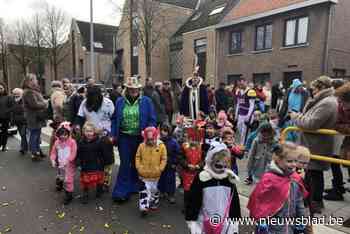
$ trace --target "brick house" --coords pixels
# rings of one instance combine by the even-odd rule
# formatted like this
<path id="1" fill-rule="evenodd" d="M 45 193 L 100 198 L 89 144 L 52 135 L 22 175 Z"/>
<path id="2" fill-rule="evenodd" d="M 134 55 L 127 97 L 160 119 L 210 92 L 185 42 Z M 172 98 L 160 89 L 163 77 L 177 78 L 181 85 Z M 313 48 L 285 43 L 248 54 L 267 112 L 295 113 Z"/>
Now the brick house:
<path id="1" fill-rule="evenodd" d="M 239 0 L 218 0 L 214 1 L 210 0 L 201 0 L 196 10 L 192 15 L 171 38 L 170 51 L 171 56 L 170 59 L 171 68 L 170 73 L 170 78 L 179 83 L 183 83 L 184 79 L 191 76 L 194 70 L 195 64 L 199 66 L 199 70 L 200 76 L 204 78 L 206 83 L 213 85 L 215 85 L 217 70 L 216 62 L 217 58 L 216 48 L 218 43 L 219 43 L 215 27 L 233 8 L 237 4 Z"/>
<path id="2" fill-rule="evenodd" d="M 150 73 L 153 80 L 158 81 L 169 79 L 170 70 L 169 59 L 169 39 L 191 15 L 196 7 L 198 0 L 150 0 L 157 10 L 156 14 L 157 18 L 162 20 L 155 21 L 154 26 L 154 30 L 161 30 L 161 38 L 159 39 L 151 53 L 151 69 Z M 124 13 L 120 22 L 118 34 L 117 51 L 120 56 L 121 64 L 123 65 L 124 75 L 126 77 L 133 75 L 139 75 L 143 82 L 146 76 L 145 50 L 139 40 L 133 40 L 133 49 L 132 53 L 133 57 L 133 67 L 130 66 L 130 44 L 129 21 L 129 14 L 128 10 L 129 2 L 130 1 L 126 0 L 124 4 Z M 138 16 L 136 15 L 132 21 L 140 27 Z M 133 33 L 132 37 L 138 38 Z M 134 13 L 138 11 L 138 9 L 134 9 Z M 134 3 L 139 1 L 141 0 L 134 0 Z M 155 32 L 152 30 L 151 34 Z"/>
<path id="3" fill-rule="evenodd" d="M 69 49 L 69 55 L 65 61 L 65 70 L 63 74 L 66 77 L 72 79 L 73 82 L 82 82 L 91 75 L 90 52 L 90 23 L 73 19 L 72 20 L 70 31 L 68 38 L 67 45 Z M 107 83 L 110 85 L 115 78 L 115 69 L 113 64 L 116 56 L 116 36 L 118 31 L 118 27 L 109 25 L 94 23 L 94 45 L 95 67 L 95 78 L 98 83 Z"/>
<path id="4" fill-rule="evenodd" d="M 218 33 L 217 54 L 217 76 L 221 81 L 233 82 L 240 76 L 256 82 L 264 82 L 269 79 L 274 83 L 282 80 L 287 85 L 295 78 L 301 78 L 306 81 L 310 81 L 323 74 L 335 77 L 344 77 L 349 75 L 350 69 L 350 44 L 346 43 L 350 38 L 350 32 L 346 26 L 350 24 L 350 1 L 346 0 L 281 0 L 277 1 L 265 0 L 245 0 L 238 3 L 224 18 L 216 27 Z"/>

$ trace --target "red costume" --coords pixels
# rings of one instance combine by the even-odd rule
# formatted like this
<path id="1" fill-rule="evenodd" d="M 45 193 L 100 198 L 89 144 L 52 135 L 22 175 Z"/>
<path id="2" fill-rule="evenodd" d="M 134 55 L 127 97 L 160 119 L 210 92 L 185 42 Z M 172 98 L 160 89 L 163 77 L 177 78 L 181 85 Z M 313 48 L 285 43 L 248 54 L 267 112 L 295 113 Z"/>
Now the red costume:
<path id="1" fill-rule="evenodd" d="M 302 179 L 295 171 L 290 177 L 283 177 L 273 173 L 268 172 L 263 175 L 260 181 L 255 188 L 250 197 L 247 207 L 250 211 L 251 217 L 258 219 L 266 217 L 271 217 L 275 215 L 281 208 L 288 198 L 291 184 L 292 180 L 296 182 L 299 185 L 305 199 L 309 195 L 303 184 Z"/>

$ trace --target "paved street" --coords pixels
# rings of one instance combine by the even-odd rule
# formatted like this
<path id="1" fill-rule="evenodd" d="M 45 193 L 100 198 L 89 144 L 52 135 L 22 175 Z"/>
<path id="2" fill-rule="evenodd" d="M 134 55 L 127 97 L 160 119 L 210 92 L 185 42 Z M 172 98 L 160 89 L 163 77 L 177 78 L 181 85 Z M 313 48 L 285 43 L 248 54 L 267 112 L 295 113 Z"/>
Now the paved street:
<path id="1" fill-rule="evenodd" d="M 182 205 L 181 194 L 177 194 L 177 205 L 169 205 L 166 201 L 162 202 L 159 212 L 152 213 L 144 219 L 140 218 L 137 207 L 137 195 L 133 196 L 131 202 L 120 206 L 113 203 L 110 194 L 105 194 L 102 199 L 98 200 L 91 199 L 88 205 L 82 205 L 79 200 L 79 192 L 78 179 L 76 179 L 76 186 L 75 199 L 71 205 L 65 207 L 62 205 L 63 193 L 56 193 L 54 183 L 55 173 L 54 169 L 50 168 L 48 160 L 42 162 L 34 163 L 31 161 L 29 155 L 21 156 L 15 149 L 17 143 L 17 139 L 11 139 L 9 143 L 9 152 L 0 154 L 0 233 L 3 233 L 10 228 L 12 233 L 19 234 L 39 234 L 43 233 L 60 234 L 74 233 L 103 234 L 113 233 L 118 234 L 126 233 L 130 234 L 133 233 L 158 234 L 173 233 L 182 234 L 187 232 L 183 216 L 181 212 Z M 252 227 L 242 227 L 242 233 L 251 233 Z"/>
<path id="2" fill-rule="evenodd" d="M 22 156 L 17 152 L 18 140 L 12 137 L 9 142 L 9 152 L 0 154 L 0 232 L 11 231 L 10 233 L 20 234 L 24 233 L 33 234 L 50 233 L 54 234 L 81 233 L 96 234 L 121 233 L 136 233 L 155 234 L 176 233 L 180 234 L 187 233 L 183 216 L 181 212 L 182 204 L 182 195 L 177 193 L 177 205 L 169 205 L 166 201 L 162 202 L 159 212 L 153 213 L 144 219 L 140 218 L 137 208 L 137 195 L 133 196 L 131 201 L 124 205 L 116 205 L 111 200 L 110 194 L 105 194 L 103 198 L 98 200 L 91 199 L 88 205 L 82 205 L 79 201 L 79 195 L 78 174 L 76 181 L 75 199 L 72 204 L 66 207 L 62 205 L 63 193 L 56 193 L 54 183 L 55 171 L 51 168 L 47 159 L 43 162 L 33 163 L 28 155 Z M 349 193 L 345 195 L 346 202 L 326 202 L 326 214 L 338 217 L 350 217 L 350 198 Z M 241 204 L 243 215 L 247 215 L 246 202 L 251 188 L 239 182 L 238 186 L 241 194 Z M 315 233 L 350 233 L 350 230 L 340 227 L 329 227 L 319 226 L 315 228 Z M 241 180 L 245 177 L 245 159 L 239 162 Z M 253 227 L 241 227 L 241 233 L 252 233 Z M 42 144 L 46 150 L 48 137 L 44 135 Z M 114 176 L 118 170 L 116 165 Z M 43 130 L 48 134 L 48 129 Z M 326 177 L 330 177 L 329 172 Z M 94 196 L 92 192 L 90 197 Z"/>

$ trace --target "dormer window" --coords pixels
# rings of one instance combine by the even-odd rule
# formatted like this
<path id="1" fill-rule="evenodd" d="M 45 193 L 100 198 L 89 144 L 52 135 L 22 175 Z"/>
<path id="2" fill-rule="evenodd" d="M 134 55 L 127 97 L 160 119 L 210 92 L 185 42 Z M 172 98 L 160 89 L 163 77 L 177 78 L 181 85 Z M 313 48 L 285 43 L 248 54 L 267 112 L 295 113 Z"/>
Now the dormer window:
<path id="1" fill-rule="evenodd" d="M 220 13 L 224 10 L 225 6 L 226 5 L 222 6 L 216 8 L 209 13 L 209 16 L 215 15 Z"/>

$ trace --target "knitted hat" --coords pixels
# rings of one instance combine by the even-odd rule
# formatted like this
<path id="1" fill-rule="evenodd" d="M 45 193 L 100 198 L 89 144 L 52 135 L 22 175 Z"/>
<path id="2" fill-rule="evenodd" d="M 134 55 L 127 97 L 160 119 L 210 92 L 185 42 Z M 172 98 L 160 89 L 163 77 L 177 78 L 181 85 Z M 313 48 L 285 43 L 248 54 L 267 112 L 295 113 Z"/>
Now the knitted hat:
<path id="1" fill-rule="evenodd" d="M 321 76 L 315 80 L 311 82 L 311 86 L 319 88 L 320 87 L 331 88 L 332 86 L 332 79 L 330 77 L 326 76 Z"/>
<path id="2" fill-rule="evenodd" d="M 152 134 L 152 138 L 153 140 L 157 140 L 159 134 L 158 130 L 154 127 L 147 127 L 146 130 L 145 128 L 143 132 L 142 130 L 142 135 L 144 139 L 145 143 L 148 139 L 148 132 L 151 132 Z"/>

